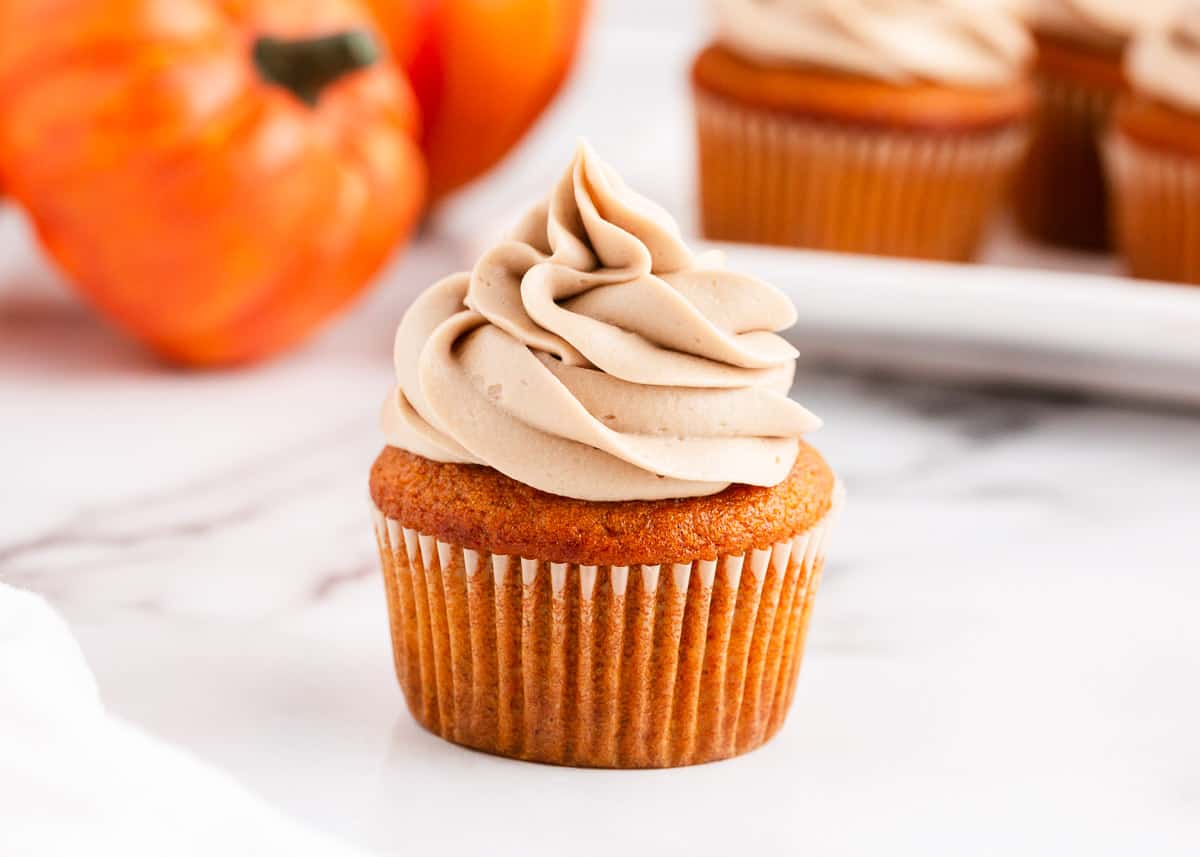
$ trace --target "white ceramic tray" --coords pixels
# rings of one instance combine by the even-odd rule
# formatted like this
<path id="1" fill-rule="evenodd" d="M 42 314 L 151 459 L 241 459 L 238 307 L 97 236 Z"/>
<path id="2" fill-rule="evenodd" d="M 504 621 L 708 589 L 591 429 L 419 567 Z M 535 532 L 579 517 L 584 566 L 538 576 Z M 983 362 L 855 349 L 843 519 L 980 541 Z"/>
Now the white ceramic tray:
<path id="1" fill-rule="evenodd" d="M 1200 288 L 1137 281 L 1118 275 L 1022 267 L 1029 264 L 1064 264 L 1101 270 L 1116 266 L 1105 258 L 1037 257 L 1038 250 L 1004 238 L 989 251 L 988 264 L 962 265 L 917 262 L 740 245 L 702 245 L 725 250 L 730 265 L 764 278 L 790 293 L 800 309 L 800 321 L 791 334 L 805 359 L 974 382 L 1016 383 L 1200 405 Z"/>

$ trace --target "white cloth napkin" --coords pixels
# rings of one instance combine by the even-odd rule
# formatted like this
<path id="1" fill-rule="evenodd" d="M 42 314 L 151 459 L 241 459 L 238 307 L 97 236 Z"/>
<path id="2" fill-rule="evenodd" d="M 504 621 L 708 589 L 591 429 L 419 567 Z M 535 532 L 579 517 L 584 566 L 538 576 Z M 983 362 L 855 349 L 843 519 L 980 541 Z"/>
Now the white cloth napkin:
<path id="1" fill-rule="evenodd" d="M 40 596 L 0 583 L 0 853 L 6 857 L 74 857 L 79 854 L 132 857 L 286 854 L 293 857 L 351 857 L 359 853 L 298 827 L 223 773 L 105 713 L 93 677 L 63 619 Z"/>

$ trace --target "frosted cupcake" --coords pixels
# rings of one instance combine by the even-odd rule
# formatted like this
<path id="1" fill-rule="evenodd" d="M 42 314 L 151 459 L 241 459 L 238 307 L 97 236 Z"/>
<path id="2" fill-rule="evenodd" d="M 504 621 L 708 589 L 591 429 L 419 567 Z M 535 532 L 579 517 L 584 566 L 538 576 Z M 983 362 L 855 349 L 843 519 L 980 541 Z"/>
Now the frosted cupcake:
<path id="1" fill-rule="evenodd" d="M 885 0 L 714 0 L 718 38 L 696 58 L 692 72 L 696 103 L 703 228 L 708 238 L 959 261 L 973 257 L 1024 150 L 1034 93 L 1027 73 L 1033 44 L 1015 15 L 997 2 Z"/>
<path id="2" fill-rule="evenodd" d="M 1108 164 L 1115 205 L 1115 238 L 1132 274 L 1139 277 L 1200 284 L 1200 3 L 1185 4 L 1163 25 L 1145 32 L 1135 40 L 1126 65 L 1133 92 L 1120 105 L 1108 145 Z"/>
<path id="3" fill-rule="evenodd" d="M 1027 158 L 1018 176 L 1014 196 L 1017 221 L 1028 234 L 1041 240 L 1082 249 L 1103 250 L 1110 245 L 1108 200 L 1098 143 L 1108 125 L 1116 99 L 1127 89 L 1121 61 L 1127 44 L 1136 31 L 1156 25 L 1179 0 L 1026 0 L 1027 16 L 1037 43 L 1036 76 L 1040 93 L 1035 134 Z"/>
<path id="4" fill-rule="evenodd" d="M 483 255 L 471 272 L 450 276 L 420 296 L 396 332 L 397 386 L 383 407 L 386 447 L 371 469 L 370 488 L 390 613 L 397 676 L 413 716 L 427 729 L 451 741 L 510 757 L 579 766 L 666 767 L 722 759 L 755 748 L 779 730 L 792 697 L 831 518 L 839 504 L 838 482 L 819 454 L 800 440 L 819 420 L 788 396 L 796 351 L 775 333 L 796 319 L 791 303 L 769 284 L 710 265 L 691 254 L 668 215 L 632 191 L 584 146 L 549 197 L 526 216 L 509 239 Z"/>

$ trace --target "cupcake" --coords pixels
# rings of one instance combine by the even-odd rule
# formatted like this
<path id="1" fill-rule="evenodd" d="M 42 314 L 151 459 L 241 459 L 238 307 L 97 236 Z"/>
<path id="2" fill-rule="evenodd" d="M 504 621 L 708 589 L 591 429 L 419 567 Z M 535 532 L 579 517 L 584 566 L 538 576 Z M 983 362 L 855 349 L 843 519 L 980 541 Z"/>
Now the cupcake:
<path id="1" fill-rule="evenodd" d="M 372 467 L 370 484 L 399 682 L 415 720 L 449 741 L 513 758 L 577 766 L 629 768 L 678 766 L 731 757 L 762 744 L 780 728 L 791 700 L 831 520 L 841 500 L 838 482 L 820 455 L 799 439 L 820 421 L 788 396 L 797 352 L 775 333 L 796 320 L 791 302 L 770 285 L 693 256 L 666 212 L 633 192 L 583 144 L 547 200 L 527 213 L 509 239 L 485 253 L 470 272 L 452 275 L 421 294 L 398 326 L 395 355 L 398 385 L 385 402 L 382 419 L 387 445 Z"/>
<path id="2" fill-rule="evenodd" d="M 1109 122 L 1114 103 L 1126 86 L 1122 66 L 1122 55 L 1130 36 L 1140 29 L 1155 24 L 1177 0 L 1027 0 L 1026 13 L 1037 44 L 1035 75 L 1040 96 L 1032 143 L 1013 190 L 1016 221 L 1027 234 L 1040 240 L 1079 249 L 1102 250 L 1110 246 L 1108 201 L 1098 142 Z"/>
<path id="3" fill-rule="evenodd" d="M 1167 22 L 1137 37 L 1129 54 L 1127 66 L 1132 92 L 1119 106 L 1107 147 L 1107 160 L 1115 210 L 1113 222 L 1116 240 L 1132 274 L 1139 277 L 1200 284 L 1200 2 L 1182 6 Z"/>
<path id="4" fill-rule="evenodd" d="M 714 239 L 788 245 L 840 251 L 953 260 L 972 258 L 1025 149 L 1034 93 L 1027 74 L 1033 43 L 1015 15 L 997 2 L 958 0 L 875 0 L 714 0 L 719 35 L 695 60 L 692 71 L 699 146 L 700 193 L 704 233 Z"/>

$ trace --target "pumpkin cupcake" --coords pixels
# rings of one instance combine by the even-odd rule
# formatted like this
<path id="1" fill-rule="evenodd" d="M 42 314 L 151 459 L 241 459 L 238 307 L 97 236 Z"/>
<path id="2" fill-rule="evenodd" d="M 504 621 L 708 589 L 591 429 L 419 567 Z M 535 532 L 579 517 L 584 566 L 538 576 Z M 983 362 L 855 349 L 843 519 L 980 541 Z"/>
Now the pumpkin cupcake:
<path id="1" fill-rule="evenodd" d="M 799 439 L 820 422 L 788 396 L 797 352 L 775 333 L 796 319 L 791 302 L 773 287 L 692 256 L 669 215 L 631 191 L 584 144 L 550 197 L 526 216 L 509 239 L 484 254 L 470 272 L 447 277 L 420 296 L 399 324 L 395 353 L 398 386 L 384 403 L 383 424 L 388 445 L 373 465 L 370 482 L 399 682 L 416 721 L 447 740 L 513 758 L 569 765 L 624 768 L 680 766 L 729 757 L 757 747 L 779 730 L 792 697 L 830 523 L 840 500 L 838 481 L 818 453 Z"/>
<path id="2" fill-rule="evenodd" d="M 1200 284 L 1200 3 L 1184 5 L 1165 24 L 1139 35 L 1132 46 L 1126 67 L 1133 92 L 1120 104 L 1107 146 L 1108 166 L 1114 198 L 1114 235 L 1132 273 L 1138 277 Z"/>
<path id="3" fill-rule="evenodd" d="M 1033 30 L 1037 51 L 1035 71 L 1039 97 L 1034 136 L 1014 189 L 1014 206 L 1017 222 L 1026 233 L 1040 240 L 1079 249 L 1102 250 L 1110 247 L 1108 197 L 1098 143 L 1110 121 L 1114 104 L 1127 87 L 1121 59 L 1130 37 L 1140 29 L 1154 25 L 1178 0 L 1028 0 L 1026 16 Z"/>
<path id="4" fill-rule="evenodd" d="M 703 229 L 709 238 L 808 247 L 838 251 L 956 260 L 971 259 L 1024 150 L 1034 94 L 1027 73 L 1033 45 L 1017 18 L 998 3 L 972 3 L 961 0 L 714 0 L 718 37 L 695 60 L 692 71 L 696 105 Z"/>

